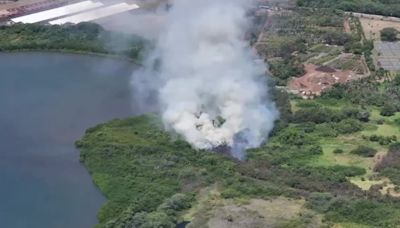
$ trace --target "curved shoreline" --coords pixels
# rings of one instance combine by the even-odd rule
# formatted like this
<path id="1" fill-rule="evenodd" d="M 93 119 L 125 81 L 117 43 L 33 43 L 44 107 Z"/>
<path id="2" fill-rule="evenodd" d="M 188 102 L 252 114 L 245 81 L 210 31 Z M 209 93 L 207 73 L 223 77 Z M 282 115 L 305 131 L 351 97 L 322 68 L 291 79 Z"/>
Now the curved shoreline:
<path id="1" fill-rule="evenodd" d="M 0 177 L 8 187 L 2 191 L 4 199 L 0 210 L 10 208 L 7 213 L 0 216 L 5 227 L 13 227 L 19 216 L 24 216 L 23 225 L 31 223 L 33 227 L 51 228 L 58 222 L 62 223 L 61 227 L 91 227 L 99 223 L 97 215 L 107 199 L 98 186 L 94 185 L 93 178 L 86 166 L 79 161 L 79 154 L 74 144 L 88 128 L 115 118 L 124 118 L 131 115 L 131 98 L 129 82 L 132 73 L 137 67 L 131 60 L 117 56 L 66 50 L 20 50 L 0 52 L 2 71 L 2 81 L 0 90 L 4 96 L 0 103 L 6 114 L 2 116 L 0 123 L 6 123 L 7 128 L 3 128 L 1 133 L 6 136 L 5 150 L 1 155 L 6 165 Z M 21 122 L 18 115 L 24 116 L 28 110 L 30 115 Z M 29 211 L 38 210 L 34 217 Z M 23 137 L 19 138 L 19 131 L 24 131 Z M 34 130 L 38 124 L 43 126 L 38 130 Z M 18 110 L 21 114 L 11 114 Z M 31 189 L 27 194 L 23 189 Z M 17 210 L 23 206 L 26 210 Z"/>

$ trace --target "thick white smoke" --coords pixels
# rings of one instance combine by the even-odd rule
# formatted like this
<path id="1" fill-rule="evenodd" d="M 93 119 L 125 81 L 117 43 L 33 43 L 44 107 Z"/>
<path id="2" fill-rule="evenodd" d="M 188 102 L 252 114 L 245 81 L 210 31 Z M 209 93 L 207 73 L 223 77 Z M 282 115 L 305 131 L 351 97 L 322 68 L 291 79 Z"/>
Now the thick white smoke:
<path id="1" fill-rule="evenodd" d="M 166 27 L 159 39 L 156 49 L 143 70 L 135 73 L 133 81 L 137 89 L 151 87 L 157 92 L 158 102 L 163 121 L 168 130 L 172 130 L 184 137 L 190 144 L 199 149 L 210 149 L 220 146 L 226 146 L 231 147 L 235 157 L 244 158 L 243 150 L 248 148 L 257 147 L 266 139 L 278 115 L 275 105 L 269 100 L 265 76 L 266 69 L 264 64 L 256 61 L 256 57 L 248 43 L 244 38 L 248 23 L 246 12 L 249 1 L 235 0 L 175 0 L 174 5 L 168 13 Z"/>

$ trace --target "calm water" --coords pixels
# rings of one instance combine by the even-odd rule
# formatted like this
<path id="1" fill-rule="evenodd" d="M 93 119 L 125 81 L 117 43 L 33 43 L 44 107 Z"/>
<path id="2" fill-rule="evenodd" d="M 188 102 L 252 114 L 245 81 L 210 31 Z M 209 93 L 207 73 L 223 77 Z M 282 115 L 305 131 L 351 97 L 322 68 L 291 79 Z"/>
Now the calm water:
<path id="1" fill-rule="evenodd" d="M 97 223 L 96 214 L 105 200 L 93 184 L 87 171 L 79 162 L 79 154 L 73 146 L 74 141 L 82 136 L 86 128 L 117 117 L 125 117 L 132 114 L 131 96 L 129 88 L 129 78 L 133 68 L 129 63 L 95 57 L 63 54 L 39 53 L 22 53 L 18 54 L 0 54 L 0 227 L 9 228 L 77 228 L 90 227 Z"/>

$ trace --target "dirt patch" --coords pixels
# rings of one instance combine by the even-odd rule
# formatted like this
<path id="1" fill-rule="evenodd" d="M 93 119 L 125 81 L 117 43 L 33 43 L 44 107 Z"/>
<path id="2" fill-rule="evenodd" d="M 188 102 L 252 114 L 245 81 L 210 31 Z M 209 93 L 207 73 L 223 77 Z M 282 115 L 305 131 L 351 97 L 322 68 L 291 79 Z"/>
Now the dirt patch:
<path id="1" fill-rule="evenodd" d="M 351 28 L 350 24 L 349 19 L 346 19 L 344 22 L 344 31 L 349 34 L 351 34 L 352 30 L 351 32 Z"/>
<path id="2" fill-rule="evenodd" d="M 376 167 L 376 166 L 382 162 L 384 158 L 387 154 L 387 152 L 383 151 L 379 151 L 381 152 L 376 153 L 373 159 L 373 164 L 372 168 Z"/>
<path id="3" fill-rule="evenodd" d="M 282 227 L 294 221 L 298 224 L 306 225 L 306 227 L 321 227 L 321 216 L 316 214 L 304 207 L 305 200 L 296 200 L 280 197 L 271 200 L 257 199 L 244 200 L 240 199 L 229 200 L 220 198 L 216 201 L 214 193 L 208 196 L 213 195 L 213 200 L 209 199 L 207 206 L 198 209 L 192 217 L 191 222 L 187 227 L 190 228 L 206 227 L 211 228 L 257 228 Z M 202 194 L 204 198 L 204 192 Z"/>
<path id="4" fill-rule="evenodd" d="M 355 74 L 356 72 L 349 70 L 340 70 L 336 69 L 326 66 L 319 66 L 312 64 L 305 65 L 306 74 L 301 77 L 292 79 L 288 84 L 288 88 L 290 92 L 301 95 L 305 99 L 311 99 L 321 95 L 322 92 L 330 88 L 335 84 L 341 83 L 345 83 L 351 80 L 359 79 L 363 76 Z"/>

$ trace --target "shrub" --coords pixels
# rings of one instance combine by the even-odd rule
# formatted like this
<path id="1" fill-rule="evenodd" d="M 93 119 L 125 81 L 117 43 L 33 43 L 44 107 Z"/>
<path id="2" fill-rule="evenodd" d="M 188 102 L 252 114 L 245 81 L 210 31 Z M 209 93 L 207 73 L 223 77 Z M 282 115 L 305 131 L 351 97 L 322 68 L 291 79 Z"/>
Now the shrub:
<path id="1" fill-rule="evenodd" d="M 386 103 L 382 108 L 380 114 L 383 116 L 393 116 L 395 114 L 396 110 L 396 109 L 393 105 Z"/>
<path id="2" fill-rule="evenodd" d="M 379 125 L 383 125 L 385 122 L 385 120 L 383 119 L 379 119 L 375 122 Z"/>
<path id="3" fill-rule="evenodd" d="M 221 191 L 221 196 L 224 198 L 228 198 L 226 199 L 240 197 L 241 195 L 242 194 L 234 189 L 228 188 L 229 189 L 225 189 L 222 193 Z"/>
<path id="4" fill-rule="evenodd" d="M 378 151 L 374 149 L 366 146 L 360 146 L 350 152 L 352 153 L 360 156 L 367 157 L 371 157 L 375 156 L 375 155 L 377 152 Z"/>
<path id="5" fill-rule="evenodd" d="M 321 146 L 317 145 L 312 145 L 314 146 L 311 146 L 309 150 L 311 155 L 321 155 L 323 154 L 323 150 Z"/>
<path id="6" fill-rule="evenodd" d="M 358 120 L 352 119 L 348 119 L 341 121 L 342 122 L 336 124 L 335 127 L 339 133 L 344 134 L 348 134 L 360 131 L 361 129 L 362 131 L 362 125 Z"/>
<path id="7" fill-rule="evenodd" d="M 342 111 L 342 113 L 345 117 L 350 118 L 356 119 L 363 122 L 368 122 L 369 120 L 370 114 L 369 112 L 364 110 L 360 110 L 356 108 L 344 108 Z"/>
<path id="8" fill-rule="evenodd" d="M 344 117 L 338 112 L 330 109 L 324 108 L 320 108 L 314 107 L 316 108 L 302 108 L 293 114 L 292 122 L 297 123 L 308 122 L 312 122 L 318 124 L 330 122 L 339 122 Z"/>
<path id="9" fill-rule="evenodd" d="M 389 220 L 393 220 L 390 222 L 396 222 L 392 219 L 396 217 L 396 211 L 391 204 L 386 203 L 377 201 L 373 199 L 358 199 L 356 200 L 348 198 L 339 198 L 334 200 L 331 204 L 328 212 L 326 218 L 332 221 L 341 222 L 346 222 L 350 221 L 371 226 L 372 227 L 397 227 L 388 225 L 387 223 Z"/>
<path id="10" fill-rule="evenodd" d="M 279 137 L 279 142 L 283 144 L 290 145 L 300 146 L 310 144 L 310 142 L 312 139 L 306 134 L 302 131 L 300 131 L 294 130 L 290 128 L 280 134 Z"/>
<path id="11" fill-rule="evenodd" d="M 332 203 L 333 197 L 330 193 L 324 193 L 314 192 L 310 194 L 310 195 L 307 199 L 307 203 L 306 205 L 310 208 L 318 212 L 323 213 L 328 211 Z"/>
<path id="12" fill-rule="evenodd" d="M 392 142 L 396 142 L 397 140 L 397 136 L 393 135 L 394 136 L 386 136 L 370 135 L 368 139 L 372 142 L 377 142 L 381 145 L 388 145 L 392 143 Z"/>
<path id="13" fill-rule="evenodd" d="M 332 152 L 335 154 L 341 154 L 345 152 L 341 149 L 337 149 L 339 148 L 336 149 Z"/>
<path id="14" fill-rule="evenodd" d="M 169 215 L 176 215 L 177 212 L 190 208 L 193 200 L 193 195 L 187 194 L 178 193 L 167 199 L 164 202 L 164 203 L 159 206 L 157 210 L 160 211 L 164 212 Z"/>
<path id="15" fill-rule="evenodd" d="M 399 33 L 395 28 L 389 27 L 387 28 L 385 28 L 380 31 L 381 39 L 382 41 L 386 41 L 391 42 L 397 41 L 398 38 L 397 37 Z"/>

